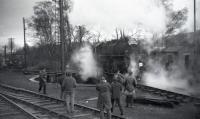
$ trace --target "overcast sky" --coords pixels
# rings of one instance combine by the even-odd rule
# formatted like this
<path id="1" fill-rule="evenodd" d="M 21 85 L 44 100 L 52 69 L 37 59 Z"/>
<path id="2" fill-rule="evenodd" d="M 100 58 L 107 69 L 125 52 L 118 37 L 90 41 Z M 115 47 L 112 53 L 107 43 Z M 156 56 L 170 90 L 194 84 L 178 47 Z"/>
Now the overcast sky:
<path id="1" fill-rule="evenodd" d="M 128 32 L 135 32 L 135 28 L 142 28 L 150 32 L 157 33 L 161 33 L 165 31 L 166 20 L 167 20 L 165 8 L 160 4 L 160 0 L 73 0 L 73 8 L 70 14 L 70 22 L 74 25 L 86 25 L 87 28 L 93 31 L 100 32 L 107 38 L 112 38 L 116 28 L 123 29 Z M 43 0 L 0 0 L 0 45 L 4 45 L 8 40 L 8 38 L 13 37 L 18 45 L 23 46 L 23 30 L 22 17 L 29 18 L 33 13 L 33 7 L 35 3 Z M 188 17 L 188 21 L 184 27 L 190 32 L 193 28 L 192 26 L 193 22 L 193 0 L 173 0 L 174 6 L 174 10 L 178 10 L 182 8 L 187 7 L 189 11 Z M 200 0 L 197 0 L 197 17 L 199 20 L 200 12 Z M 198 29 L 200 24 L 198 23 Z"/>

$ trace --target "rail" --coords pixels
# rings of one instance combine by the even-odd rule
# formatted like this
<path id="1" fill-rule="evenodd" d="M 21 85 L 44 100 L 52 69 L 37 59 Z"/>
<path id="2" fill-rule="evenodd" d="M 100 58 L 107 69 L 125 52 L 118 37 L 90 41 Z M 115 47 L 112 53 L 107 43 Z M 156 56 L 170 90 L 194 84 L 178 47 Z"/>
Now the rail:
<path id="1" fill-rule="evenodd" d="M 6 93 L 3 94 L 6 95 L 7 93 L 7 96 L 13 99 L 14 97 L 18 97 L 18 101 L 19 100 L 21 95 L 21 99 L 25 99 L 22 101 L 37 103 L 42 102 L 40 103 L 47 102 L 47 105 L 42 107 L 42 108 L 49 109 L 54 113 L 55 112 L 57 113 L 61 111 L 55 111 L 54 108 L 50 109 L 45 107 L 49 105 L 50 107 L 53 106 L 57 107 L 57 104 L 62 105 L 66 104 L 65 103 L 65 101 L 55 98 L 47 96 L 48 95 L 39 94 L 35 92 L 23 89 L 10 86 L 6 85 L 4 85 L 0 84 L 0 86 Z M 74 117 L 80 116 L 82 115 L 86 115 L 88 118 L 87 114 L 89 114 L 93 116 L 91 119 L 100 114 L 100 111 L 98 109 L 89 107 L 84 105 L 78 104 L 76 102 L 75 107 L 78 112 L 82 114 L 78 114 L 75 113 Z M 116 115 L 112 115 L 112 119 L 125 119 L 125 117 L 118 116 Z M 64 113 L 65 108 L 61 107 L 63 108 L 61 109 L 64 115 L 68 114 L 66 112 Z M 37 106 L 41 106 L 42 105 L 35 105 Z M 54 103 L 54 105 L 50 105 L 53 103 Z M 61 113 L 60 115 L 62 115 Z M 8 95 L 9 94 L 11 95 Z"/>

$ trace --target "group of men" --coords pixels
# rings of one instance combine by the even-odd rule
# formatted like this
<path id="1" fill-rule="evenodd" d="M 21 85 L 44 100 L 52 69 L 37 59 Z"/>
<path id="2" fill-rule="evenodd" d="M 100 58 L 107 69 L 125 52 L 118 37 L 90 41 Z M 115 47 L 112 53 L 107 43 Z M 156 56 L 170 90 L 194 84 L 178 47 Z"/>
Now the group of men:
<path id="1" fill-rule="evenodd" d="M 111 112 L 114 112 L 115 105 L 117 104 L 119 107 L 122 116 L 123 114 L 124 116 L 124 112 L 121 101 L 121 98 L 123 94 L 126 95 L 126 107 L 132 107 L 133 105 L 133 100 L 135 93 L 136 81 L 132 76 L 130 72 L 129 75 L 123 78 L 127 79 L 124 81 L 121 80 L 120 73 L 116 73 L 113 78 L 112 83 L 108 83 L 104 76 L 101 76 L 100 80 L 99 78 L 99 82 L 96 86 L 96 90 L 98 91 L 98 95 L 97 108 L 101 109 L 100 110 L 100 119 L 104 119 L 104 110 L 108 111 L 107 112 L 108 119 L 111 119 Z M 67 112 L 69 113 L 73 113 L 74 111 L 74 105 L 75 89 L 77 85 L 75 78 L 73 78 L 72 74 L 70 71 L 66 70 L 64 74 L 63 80 L 61 86 L 61 100 L 63 97 L 66 103 Z M 44 69 L 45 70 L 40 71 L 39 83 L 39 87 L 38 91 L 40 92 L 42 88 L 43 89 L 43 93 L 46 94 L 46 85 L 45 81 L 46 75 L 46 70 Z"/>
<path id="2" fill-rule="evenodd" d="M 135 93 L 135 88 L 137 83 L 135 79 L 133 78 L 130 72 L 128 76 L 127 75 L 125 82 L 121 82 L 123 81 L 120 79 L 119 73 L 118 73 L 113 77 L 113 81 L 110 85 L 106 80 L 105 77 L 101 77 L 100 82 L 98 85 L 97 83 L 96 90 L 99 92 L 98 97 L 97 107 L 100 109 L 100 119 L 104 119 L 104 110 L 106 110 L 108 119 L 111 119 L 111 112 L 115 111 L 114 110 L 115 105 L 116 103 L 119 107 L 122 116 L 123 114 L 124 116 L 124 112 L 121 101 L 122 94 L 126 95 L 126 107 L 132 107 L 133 105 L 133 100 Z"/>

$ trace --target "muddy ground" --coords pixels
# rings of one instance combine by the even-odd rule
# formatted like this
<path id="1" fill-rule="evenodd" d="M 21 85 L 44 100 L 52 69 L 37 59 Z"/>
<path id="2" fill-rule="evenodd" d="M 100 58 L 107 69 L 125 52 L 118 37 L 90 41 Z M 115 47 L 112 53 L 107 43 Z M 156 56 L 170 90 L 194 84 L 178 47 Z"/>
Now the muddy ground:
<path id="1" fill-rule="evenodd" d="M 174 107 L 176 108 L 172 108 L 160 107 L 151 105 L 135 104 L 133 108 L 125 108 L 124 104 L 123 102 L 123 106 L 125 111 L 125 117 L 132 119 L 195 119 L 195 114 L 196 116 L 197 111 L 196 107 L 191 103 L 192 104 L 186 104 L 178 106 Z M 0 83 L 5 84 L 6 84 L 17 87 L 27 89 L 33 91 L 38 92 L 38 83 L 33 82 L 28 79 L 32 77 L 31 75 L 24 75 L 24 74 L 20 72 L 4 71 L 0 71 Z M 97 93 L 95 89 L 95 87 L 86 87 L 80 86 L 76 88 L 76 98 L 75 96 L 76 103 L 80 103 L 91 107 L 96 107 L 96 101 Z M 56 84 L 47 84 L 47 95 L 58 98 L 60 97 L 60 86 Z M 116 108 L 114 114 L 119 114 L 119 110 L 120 109 Z M 124 96 L 122 101 L 124 102 Z"/>

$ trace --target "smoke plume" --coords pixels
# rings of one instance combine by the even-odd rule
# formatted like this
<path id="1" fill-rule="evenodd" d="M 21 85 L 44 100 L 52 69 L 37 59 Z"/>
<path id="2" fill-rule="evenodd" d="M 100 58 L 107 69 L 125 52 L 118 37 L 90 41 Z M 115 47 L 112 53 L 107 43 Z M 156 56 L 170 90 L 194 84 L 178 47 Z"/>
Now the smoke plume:
<path id="1" fill-rule="evenodd" d="M 189 84 L 189 80 L 187 79 L 191 78 L 190 75 L 184 74 L 183 76 L 183 71 L 177 66 L 175 65 L 171 67 L 170 71 L 167 71 L 164 67 L 164 66 L 160 64 L 160 62 L 150 59 L 147 64 L 148 64 L 149 69 L 144 73 L 143 78 L 144 84 L 149 86 L 156 87 L 162 89 L 168 90 L 181 93 L 188 94 L 192 92 L 192 90 Z"/>
<path id="2" fill-rule="evenodd" d="M 87 44 L 84 45 L 72 55 L 72 60 L 80 69 L 81 78 L 85 81 L 90 77 L 95 77 L 101 74 L 101 70 L 98 66 L 93 53 L 91 46 Z"/>
<path id="3" fill-rule="evenodd" d="M 128 68 L 128 71 L 131 72 L 133 77 L 135 77 L 137 73 L 137 64 L 135 60 L 134 55 L 131 55 L 130 58 L 130 64 Z"/>

